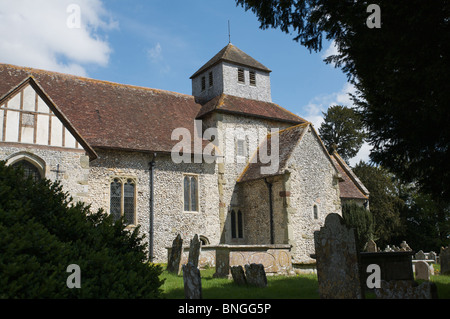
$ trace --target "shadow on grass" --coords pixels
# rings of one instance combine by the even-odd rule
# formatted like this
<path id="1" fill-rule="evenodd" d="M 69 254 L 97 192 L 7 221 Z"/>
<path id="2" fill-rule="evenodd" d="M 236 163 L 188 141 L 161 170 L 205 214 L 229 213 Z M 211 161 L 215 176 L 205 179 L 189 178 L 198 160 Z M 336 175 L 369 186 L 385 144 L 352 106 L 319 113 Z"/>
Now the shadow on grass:
<path id="1" fill-rule="evenodd" d="M 267 277 L 268 282 L 268 286 L 264 288 L 253 287 L 249 286 L 240 286 L 234 283 L 234 281 L 226 278 L 213 278 L 213 271 L 202 271 L 202 293 L 204 299 L 315 299 L 319 298 L 317 278 L 315 275 L 289 276 L 272 276 Z M 176 276 L 165 272 L 162 277 L 167 279 L 163 287 L 165 299 L 184 299 L 183 279 L 182 275 Z"/>

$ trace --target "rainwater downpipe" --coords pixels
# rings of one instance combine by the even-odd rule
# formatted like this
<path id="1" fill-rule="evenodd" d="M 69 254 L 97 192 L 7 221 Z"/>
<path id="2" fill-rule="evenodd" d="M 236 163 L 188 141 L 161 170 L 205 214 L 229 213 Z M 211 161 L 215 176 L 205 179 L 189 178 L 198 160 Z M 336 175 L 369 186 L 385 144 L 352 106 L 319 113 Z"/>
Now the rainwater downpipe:
<path id="1" fill-rule="evenodd" d="M 270 237 L 271 245 L 275 244 L 274 243 L 274 231 L 273 212 L 272 191 L 272 188 L 273 184 L 267 181 L 266 177 L 264 180 L 269 190 L 269 200 L 270 218 Z"/>
<path id="2" fill-rule="evenodd" d="M 149 229 L 149 261 L 153 263 L 154 255 L 154 174 L 155 162 L 156 154 L 155 152 L 150 163 L 149 161 L 150 175 L 150 200 Z"/>

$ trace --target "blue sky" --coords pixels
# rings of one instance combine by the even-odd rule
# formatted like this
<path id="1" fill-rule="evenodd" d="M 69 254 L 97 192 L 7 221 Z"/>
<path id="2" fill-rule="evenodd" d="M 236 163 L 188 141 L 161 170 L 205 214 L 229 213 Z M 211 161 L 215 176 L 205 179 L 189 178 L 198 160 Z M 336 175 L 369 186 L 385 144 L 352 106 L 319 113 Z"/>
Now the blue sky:
<path id="1" fill-rule="evenodd" d="M 191 84 L 189 77 L 228 43 L 228 19 L 231 24 L 231 43 L 271 69 L 272 98 L 274 102 L 312 122 L 318 128 L 322 120 L 322 114 L 330 105 L 339 104 L 352 105 L 347 93 L 353 91 L 342 71 L 324 63 L 323 58 L 334 49 L 326 42 L 321 53 L 310 52 L 299 44 L 292 40 L 294 36 L 273 29 L 261 30 L 255 14 L 235 5 L 235 0 L 132 0 L 0 0 L 0 62 L 39 68 L 84 76 L 109 81 L 191 94 Z M 70 5 L 76 5 L 81 19 L 79 28 L 69 28 L 66 21 L 73 17 L 74 11 L 68 10 Z M 368 150 L 365 146 L 356 160 L 367 158 Z"/>

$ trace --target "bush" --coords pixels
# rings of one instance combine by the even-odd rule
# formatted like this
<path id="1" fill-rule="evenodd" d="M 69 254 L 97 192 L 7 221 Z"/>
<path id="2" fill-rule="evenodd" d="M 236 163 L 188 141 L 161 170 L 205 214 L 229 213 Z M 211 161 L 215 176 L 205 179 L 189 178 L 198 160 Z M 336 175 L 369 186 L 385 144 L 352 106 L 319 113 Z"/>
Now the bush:
<path id="1" fill-rule="evenodd" d="M 359 251 L 363 251 L 368 240 L 373 239 L 374 231 L 374 226 L 373 217 L 370 211 L 360 206 L 353 202 L 349 202 L 343 204 L 342 210 L 343 218 L 347 226 L 351 227 L 355 229 L 355 234 L 357 243 L 357 247 Z"/>
<path id="2" fill-rule="evenodd" d="M 144 237 L 139 235 L 139 229 L 127 230 L 122 220 L 114 222 L 111 217 L 101 211 L 92 214 L 89 206 L 79 203 L 74 204 L 59 184 L 44 180 L 37 182 L 24 178 L 23 171 L 5 166 L 5 162 L 0 162 L 0 298 L 16 298 L 20 299 L 43 298 L 160 298 L 162 281 L 158 278 L 162 272 L 162 267 L 146 262 L 146 245 L 143 241 Z M 66 282 L 71 273 L 65 271 L 70 264 L 77 264 L 81 270 L 81 289 L 68 289 Z"/>

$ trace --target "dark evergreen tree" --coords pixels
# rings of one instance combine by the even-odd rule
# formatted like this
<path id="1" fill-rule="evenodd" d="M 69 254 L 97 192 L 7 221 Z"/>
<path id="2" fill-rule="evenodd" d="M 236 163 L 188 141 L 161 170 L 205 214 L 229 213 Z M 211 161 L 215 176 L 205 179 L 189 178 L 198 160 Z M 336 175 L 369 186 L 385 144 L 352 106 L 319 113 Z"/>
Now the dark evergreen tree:
<path id="1" fill-rule="evenodd" d="M 324 115 L 324 121 L 319 129 L 319 133 L 326 147 L 331 154 L 335 149 L 342 158 L 347 162 L 352 158 L 357 155 L 364 141 L 365 134 L 363 129 L 363 125 L 360 118 L 359 114 L 352 109 L 341 105 L 336 105 L 330 107 Z"/>
<path id="2" fill-rule="evenodd" d="M 374 239 L 380 248 L 392 244 L 391 239 L 404 232 L 404 226 L 401 219 L 401 212 L 404 207 L 405 203 L 399 196 L 393 175 L 386 170 L 360 161 L 352 170 L 366 187 L 370 193 L 370 210 L 373 216 L 374 226 Z"/>
<path id="3" fill-rule="evenodd" d="M 160 298 L 162 281 L 158 277 L 163 272 L 159 266 L 147 263 L 146 248 L 138 229 L 128 231 L 122 220 L 114 222 L 111 217 L 100 211 L 92 213 L 85 204 L 75 203 L 62 190 L 61 185 L 45 180 L 36 183 L 30 178 L 26 179 L 20 169 L 5 166 L 5 162 L 0 162 L 0 298 L 34 299 L 43 298 Z M 81 289 L 68 289 L 66 282 L 71 274 L 66 272 L 68 265 L 77 264 L 81 270 Z"/>
<path id="4" fill-rule="evenodd" d="M 421 0 L 402 1 L 380 0 L 374 3 L 380 7 L 380 28 L 368 28 L 367 19 L 375 12 L 367 10 L 371 2 L 348 0 L 236 0 L 237 4 L 255 13 L 261 23 L 261 28 L 280 28 L 283 32 L 295 35 L 293 39 L 312 51 L 321 51 L 323 39 L 333 40 L 338 50 L 338 54 L 327 58 L 327 63 L 333 63 L 347 74 L 349 81 L 357 87 L 356 101 L 368 132 L 368 142 L 374 147 L 371 156 L 373 161 L 394 173 L 405 182 L 415 181 L 424 193 L 429 193 L 438 200 L 450 203 L 450 113 L 448 109 L 450 82 L 448 70 L 450 46 L 450 0 L 425 1 Z"/>
<path id="5" fill-rule="evenodd" d="M 372 213 L 367 209 L 358 205 L 354 202 L 345 202 L 342 207 L 342 212 L 343 218 L 347 226 L 354 228 L 357 242 L 357 249 L 360 251 L 364 251 L 366 244 L 370 239 L 375 240 L 374 235 L 374 225 Z"/>

